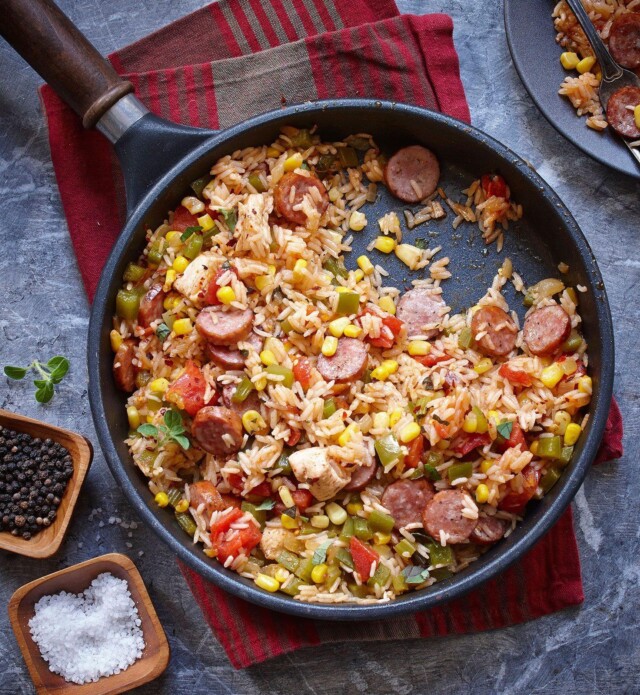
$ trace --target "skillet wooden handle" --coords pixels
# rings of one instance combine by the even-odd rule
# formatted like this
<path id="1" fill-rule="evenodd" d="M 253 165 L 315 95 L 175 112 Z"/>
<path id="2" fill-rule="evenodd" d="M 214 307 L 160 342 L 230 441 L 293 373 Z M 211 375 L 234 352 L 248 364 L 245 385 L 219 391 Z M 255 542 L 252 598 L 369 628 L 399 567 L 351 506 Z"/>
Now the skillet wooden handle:
<path id="1" fill-rule="evenodd" d="M 121 79 L 110 64 L 105 60 L 68 18 L 51 0 L 2 0 L 0 33 L 25 60 L 30 64 L 81 117 L 85 128 L 91 128 L 112 105 L 125 95 L 133 91 L 132 83 Z"/>

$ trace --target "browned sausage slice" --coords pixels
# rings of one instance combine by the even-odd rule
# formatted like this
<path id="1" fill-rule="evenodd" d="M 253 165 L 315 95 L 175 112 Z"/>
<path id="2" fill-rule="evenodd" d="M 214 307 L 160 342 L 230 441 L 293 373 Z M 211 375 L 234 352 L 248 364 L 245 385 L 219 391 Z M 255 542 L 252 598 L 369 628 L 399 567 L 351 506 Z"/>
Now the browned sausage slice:
<path id="1" fill-rule="evenodd" d="M 441 296 L 426 288 L 418 288 L 407 291 L 399 300 L 396 314 L 397 318 L 404 322 L 406 327 L 408 336 L 423 335 L 428 339 L 437 335 L 441 330 L 437 327 L 424 331 L 424 325 L 439 324 L 442 319 L 442 311 L 445 303 Z"/>
<path id="2" fill-rule="evenodd" d="M 436 190 L 440 176 L 440 169 L 438 161 L 434 154 L 426 148 L 419 145 L 413 145 L 399 150 L 389 159 L 384 172 L 385 182 L 393 195 L 408 203 L 416 203 L 431 195 Z"/>
<path id="3" fill-rule="evenodd" d="M 607 104 L 606 114 L 608 122 L 618 133 L 624 137 L 633 139 L 640 138 L 640 130 L 635 123 L 634 112 L 634 108 L 640 104 L 640 88 L 633 86 L 623 87 L 612 94 Z"/>
<path id="4" fill-rule="evenodd" d="M 500 540 L 504 535 L 508 527 L 508 523 L 504 520 L 489 516 L 483 516 L 478 519 L 478 523 L 472 532 L 469 538 L 471 542 L 481 545 L 490 545 Z"/>
<path id="5" fill-rule="evenodd" d="M 228 505 L 223 500 L 221 495 L 213 483 L 209 481 L 202 480 L 189 485 L 189 490 L 190 506 L 196 510 L 201 504 L 205 504 L 203 515 L 207 522 L 207 525 L 214 511 L 223 511 Z"/>
<path id="6" fill-rule="evenodd" d="M 532 354 L 541 356 L 554 353 L 570 335 L 571 329 L 571 321 L 569 316 L 560 305 L 551 305 L 536 310 L 527 316 L 523 329 L 523 337 L 526 344 Z"/>
<path id="7" fill-rule="evenodd" d="M 130 339 L 125 339 L 116 352 L 114 357 L 113 368 L 113 373 L 116 384 L 119 389 L 126 392 L 133 392 L 136 387 L 135 379 L 137 370 L 133 363 L 135 355 L 135 342 Z"/>
<path id="8" fill-rule="evenodd" d="M 317 369 L 326 381 L 347 382 L 360 379 L 366 369 L 368 353 L 366 344 L 354 338 L 339 338 L 336 352 L 333 356 L 327 357 L 321 354 L 318 358 Z"/>
<path id="9" fill-rule="evenodd" d="M 236 386 L 233 384 L 226 384 L 222 390 L 222 401 L 224 406 L 236 412 L 241 416 L 249 410 L 258 410 L 259 412 L 261 402 L 257 391 L 252 390 L 244 401 L 237 403 L 232 400 L 233 395 L 236 390 Z"/>
<path id="10" fill-rule="evenodd" d="M 342 489 L 349 492 L 359 491 L 365 488 L 375 477 L 377 469 L 376 460 L 366 451 L 365 460 L 362 461 L 362 465 L 357 468 L 352 472 L 350 482 Z"/>
<path id="11" fill-rule="evenodd" d="M 388 509 L 395 522 L 394 526 L 397 530 L 409 524 L 421 521 L 422 515 L 427 504 L 434 497 L 434 490 L 432 484 L 424 479 L 416 480 L 406 480 L 402 479 L 393 483 L 386 488 L 381 499 L 381 504 Z"/>
<path id="12" fill-rule="evenodd" d="M 634 70 L 640 67 L 640 14 L 632 12 L 624 14 L 618 16 L 611 25 L 609 37 L 609 49 L 614 59 L 621 65 L 629 69 Z"/>
<path id="13" fill-rule="evenodd" d="M 192 435 L 201 449 L 217 456 L 225 456 L 235 453 L 241 449 L 243 437 L 243 426 L 239 415 L 234 411 L 228 408 L 219 406 L 208 406 L 199 410 L 192 423 Z"/>
<path id="14" fill-rule="evenodd" d="M 207 343 L 206 350 L 209 359 L 218 366 L 226 370 L 240 370 L 244 369 L 245 361 L 246 357 L 241 350 L 222 346 L 218 346 Z M 246 340 L 258 351 L 262 350 L 263 342 L 263 338 L 252 332 Z"/>
<path id="15" fill-rule="evenodd" d="M 163 311 L 163 303 L 165 296 L 162 285 L 158 283 L 151 287 L 141 300 L 138 315 L 138 321 L 140 325 L 146 328 L 153 322 L 161 318 Z"/>
<path id="16" fill-rule="evenodd" d="M 240 310 L 234 309 L 230 311 L 223 311 L 216 307 L 205 307 L 198 315 L 196 322 L 196 327 L 198 331 L 207 341 L 216 346 L 232 346 L 247 338 L 253 325 L 253 313 L 250 309 Z"/>
<path id="17" fill-rule="evenodd" d="M 500 308 L 495 306 L 485 306 L 475 312 L 471 321 L 471 328 L 473 336 L 477 341 L 477 347 L 485 354 L 492 356 L 504 356 L 511 352 L 515 346 L 517 332 L 517 327 L 510 315 Z M 475 336 L 484 333 L 479 340 Z"/>
<path id="18" fill-rule="evenodd" d="M 423 525 L 428 534 L 433 537 L 436 541 L 440 542 L 440 532 L 444 531 L 448 535 L 447 544 L 453 544 L 467 541 L 477 524 L 477 520 L 470 519 L 462 515 L 466 493 L 459 490 L 445 490 L 437 493 L 427 504 L 422 515 Z"/>
<path id="19" fill-rule="evenodd" d="M 287 172 L 280 180 L 276 186 L 274 194 L 274 199 L 276 212 L 287 220 L 299 225 L 306 225 L 308 218 L 303 209 L 297 209 L 303 202 L 305 196 L 309 194 L 311 201 L 321 216 L 326 210 L 329 203 L 328 195 L 324 184 L 314 175 L 305 176 L 294 172 Z"/>

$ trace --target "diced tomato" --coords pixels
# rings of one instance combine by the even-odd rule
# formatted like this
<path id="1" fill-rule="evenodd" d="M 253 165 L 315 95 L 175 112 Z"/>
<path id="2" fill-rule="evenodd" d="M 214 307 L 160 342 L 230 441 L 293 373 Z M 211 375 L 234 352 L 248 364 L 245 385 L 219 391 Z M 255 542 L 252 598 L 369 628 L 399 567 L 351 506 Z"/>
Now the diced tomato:
<path id="1" fill-rule="evenodd" d="M 352 536 L 350 540 L 350 550 L 354 562 L 355 568 L 364 583 L 369 579 L 372 565 L 379 560 L 379 554 L 370 547 L 359 540 L 356 536 Z"/>
<path id="2" fill-rule="evenodd" d="M 287 445 L 291 447 L 295 446 L 299 442 L 301 438 L 302 434 L 301 430 L 293 428 L 291 428 L 289 437 L 286 441 Z"/>
<path id="3" fill-rule="evenodd" d="M 426 367 L 432 367 L 441 362 L 445 360 L 450 359 L 448 355 L 445 354 L 439 355 L 428 354 L 423 356 L 413 356 L 413 358 L 421 364 Z"/>
<path id="4" fill-rule="evenodd" d="M 295 380 L 299 382 L 305 391 L 309 388 L 311 380 L 312 370 L 312 365 L 309 359 L 302 357 L 293 365 L 293 372 Z"/>
<path id="5" fill-rule="evenodd" d="M 513 384 L 520 385 L 526 387 L 532 386 L 532 381 L 530 375 L 523 370 L 511 367 L 508 363 L 503 363 L 499 369 L 499 375 L 511 382 Z"/>
<path id="6" fill-rule="evenodd" d="M 248 495 L 265 498 L 270 497 L 272 493 L 272 489 L 270 483 L 267 481 L 263 481 L 263 482 L 251 489 Z"/>
<path id="7" fill-rule="evenodd" d="M 210 529 L 210 535 L 213 543 L 221 534 L 226 533 L 230 528 L 233 523 L 243 516 L 244 513 L 239 509 L 234 508 L 229 511 L 219 516 Z"/>
<path id="8" fill-rule="evenodd" d="M 184 373 L 172 383 L 165 395 L 165 400 L 175 404 L 179 409 L 184 410 L 191 416 L 195 416 L 198 411 L 206 405 L 204 398 L 207 386 L 203 373 L 197 364 L 189 359 L 186 364 Z"/>
<path id="9" fill-rule="evenodd" d="M 448 439 L 450 435 L 449 426 L 434 420 L 433 425 L 438 435 L 442 439 Z"/>
<path id="10" fill-rule="evenodd" d="M 300 514 L 304 514 L 306 510 L 314 501 L 313 495 L 307 489 L 298 489 L 291 491 L 292 498 L 297 509 Z M 274 516 L 278 517 L 286 510 L 286 506 L 278 499 L 273 509 Z"/>
<path id="11" fill-rule="evenodd" d="M 476 433 L 466 433 L 466 432 L 459 435 L 452 443 L 451 447 L 454 452 L 462 456 L 465 456 L 475 449 L 490 443 L 491 441 L 490 435 L 487 433 L 480 434 Z"/>
<path id="12" fill-rule="evenodd" d="M 499 436 L 496 442 L 496 447 L 498 451 L 503 452 L 518 445 L 521 445 L 521 451 L 527 450 L 527 442 L 524 433 L 517 420 L 513 421 L 509 439 L 507 440 Z"/>
<path id="13" fill-rule="evenodd" d="M 509 199 L 509 191 L 506 182 L 502 176 L 495 174 L 486 174 L 481 177 L 481 184 L 486 196 L 489 197 L 494 196 Z"/>
<path id="14" fill-rule="evenodd" d="M 235 473 L 231 473 L 226 476 L 227 481 L 231 488 L 235 491 L 241 492 L 244 487 L 244 477 L 240 474 Z"/>
<path id="15" fill-rule="evenodd" d="M 183 232 L 189 227 L 194 226 L 198 226 L 197 218 L 187 210 L 184 206 L 180 205 L 174 212 L 171 227 L 172 230 Z"/>
<path id="16" fill-rule="evenodd" d="M 497 506 L 500 510 L 519 515 L 523 513 L 527 503 L 534 495 L 538 486 L 541 476 L 541 471 L 532 468 L 531 464 L 522 471 L 524 484 L 521 492 L 510 491 Z"/>
<path id="17" fill-rule="evenodd" d="M 217 556 L 220 562 L 224 563 L 229 557 L 236 557 L 242 553 L 248 555 L 253 548 L 260 542 L 262 535 L 261 531 L 254 523 L 250 522 L 246 528 L 234 530 L 229 538 L 219 543 L 217 547 Z"/>
<path id="18" fill-rule="evenodd" d="M 216 274 L 209 284 L 203 298 L 203 303 L 208 306 L 216 305 L 220 305 L 221 303 L 217 296 L 217 291 L 221 288 L 217 281 L 224 274 L 229 270 L 231 270 L 238 276 L 237 270 L 232 267 L 230 268 L 220 268 L 216 273 Z"/>
<path id="19" fill-rule="evenodd" d="M 385 314 L 382 318 L 382 324 L 380 336 L 369 341 L 372 346 L 387 349 L 392 347 L 403 326 L 403 322 L 390 314 Z M 379 314 L 366 307 L 361 313 L 379 316 Z"/>
<path id="20" fill-rule="evenodd" d="M 424 448 L 424 437 L 420 435 L 409 444 L 408 453 L 404 459 L 405 466 L 409 468 L 415 468 L 420 464 Z"/>

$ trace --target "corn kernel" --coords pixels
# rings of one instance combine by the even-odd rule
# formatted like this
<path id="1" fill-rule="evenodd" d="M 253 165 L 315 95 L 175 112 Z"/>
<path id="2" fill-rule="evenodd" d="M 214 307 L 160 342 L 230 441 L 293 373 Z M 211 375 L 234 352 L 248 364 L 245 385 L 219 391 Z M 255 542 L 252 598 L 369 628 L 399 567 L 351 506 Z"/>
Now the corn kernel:
<path id="1" fill-rule="evenodd" d="M 278 493 L 282 502 L 287 508 L 291 508 L 295 506 L 295 503 L 288 487 L 283 485 L 278 488 Z"/>
<path id="2" fill-rule="evenodd" d="M 492 419 L 496 425 L 501 421 L 502 417 L 500 413 L 495 410 L 491 410 L 487 413 L 490 419 Z"/>
<path id="3" fill-rule="evenodd" d="M 580 435 L 582 430 L 581 426 L 576 423 L 570 423 L 566 428 L 564 435 L 564 442 L 565 446 L 573 446 L 577 441 Z"/>
<path id="4" fill-rule="evenodd" d="M 165 310 L 171 310 L 175 308 L 181 301 L 180 297 L 174 294 L 174 295 L 167 295 L 163 301 L 163 306 Z"/>
<path id="5" fill-rule="evenodd" d="M 475 496 L 476 496 L 476 500 L 479 504 L 483 504 L 487 502 L 489 497 L 489 489 L 487 485 L 482 483 L 477 486 Z"/>
<path id="6" fill-rule="evenodd" d="M 375 241 L 374 248 L 384 253 L 388 254 L 394 251 L 397 245 L 396 239 L 390 236 L 378 236 Z"/>
<path id="7" fill-rule="evenodd" d="M 344 524 L 348 516 L 346 510 L 339 505 L 334 502 L 330 502 L 332 503 L 327 504 L 325 508 L 326 513 L 330 521 L 335 525 L 340 525 Z"/>
<path id="8" fill-rule="evenodd" d="M 490 459 L 486 459 L 482 461 L 480 465 L 480 469 L 483 474 L 487 474 L 490 468 L 494 465 L 495 461 Z"/>
<path id="9" fill-rule="evenodd" d="M 491 359 L 487 357 L 483 358 L 475 365 L 474 370 L 477 374 L 481 375 L 485 373 L 490 370 L 493 366 Z"/>
<path id="10" fill-rule="evenodd" d="M 289 172 L 301 167 L 303 162 L 303 158 L 301 153 L 295 153 L 284 161 L 284 171 Z"/>
<path id="11" fill-rule="evenodd" d="M 354 271 L 354 277 L 357 283 L 363 280 L 365 276 L 363 271 L 359 268 Z"/>
<path id="12" fill-rule="evenodd" d="M 571 70 L 576 68 L 580 61 L 579 56 L 574 52 L 563 52 L 560 57 L 560 61 L 563 67 L 568 70 Z"/>
<path id="13" fill-rule="evenodd" d="M 162 394 L 166 392 L 169 387 L 169 381 L 165 378 L 157 378 L 150 383 L 150 390 L 154 393 L 158 394 Z"/>
<path id="14" fill-rule="evenodd" d="M 571 423 L 571 416 L 568 412 L 564 411 L 559 411 L 554 414 L 555 432 L 560 435 L 564 435 L 568 425 Z"/>
<path id="15" fill-rule="evenodd" d="M 291 530 L 298 528 L 298 522 L 296 518 L 292 518 L 287 513 L 282 513 L 280 518 L 282 526 L 286 529 Z"/>
<path id="16" fill-rule="evenodd" d="M 175 259 L 172 265 L 173 269 L 178 273 L 183 273 L 189 265 L 189 260 L 182 255 L 178 255 Z"/>
<path id="17" fill-rule="evenodd" d="M 322 354 L 327 357 L 331 357 L 336 353 L 338 345 L 338 339 L 333 336 L 327 336 L 324 340 L 321 349 Z"/>
<path id="18" fill-rule="evenodd" d="M 165 238 L 169 246 L 176 247 L 182 243 L 181 238 L 181 232 L 177 231 L 170 231 L 166 234 Z"/>
<path id="19" fill-rule="evenodd" d="M 280 589 L 280 584 L 277 579 L 274 578 L 260 572 L 256 577 L 254 581 L 257 586 L 269 592 L 274 593 Z"/>
<path id="20" fill-rule="evenodd" d="M 393 428 L 398 422 L 402 417 L 404 415 L 404 411 L 401 409 L 394 409 L 389 415 L 389 426 Z"/>
<path id="21" fill-rule="evenodd" d="M 464 419 L 462 428 L 464 432 L 469 433 L 475 433 L 477 430 L 478 423 L 476 414 L 472 410 L 466 414 Z"/>
<path id="22" fill-rule="evenodd" d="M 539 441 L 537 440 L 533 440 L 530 445 L 529 450 L 534 456 L 538 454 Z"/>
<path id="23" fill-rule="evenodd" d="M 367 223 L 367 219 L 364 213 L 356 210 L 352 212 L 349 221 L 349 228 L 353 231 L 362 231 L 366 227 Z"/>
<path id="24" fill-rule="evenodd" d="M 273 280 L 272 276 L 268 275 L 263 275 L 255 277 L 255 284 L 256 288 L 260 291 L 264 290 Z"/>
<path id="25" fill-rule="evenodd" d="M 571 358 L 568 358 L 559 363 L 562 370 L 565 375 L 570 376 L 574 374 L 577 370 L 577 363 L 575 359 Z"/>
<path id="26" fill-rule="evenodd" d="M 186 499 L 182 498 L 175 506 L 175 511 L 179 513 L 184 513 L 188 510 L 189 506 L 189 502 Z"/>
<path id="27" fill-rule="evenodd" d="M 163 289 L 165 292 L 169 290 L 173 284 L 176 279 L 177 275 L 176 271 L 172 267 L 166 272 L 164 285 Z"/>
<path id="28" fill-rule="evenodd" d="M 234 291 L 231 287 L 225 286 L 219 288 L 216 293 L 216 297 L 222 304 L 226 305 L 230 305 L 237 298 Z"/>
<path id="29" fill-rule="evenodd" d="M 135 406 L 130 406 L 126 409 L 128 420 L 129 426 L 132 430 L 136 430 L 140 425 L 140 416 L 138 411 Z"/>
<path id="30" fill-rule="evenodd" d="M 279 157 L 282 153 L 279 149 L 269 146 L 271 147 L 268 147 L 266 152 L 266 156 L 270 158 L 275 158 Z"/>
<path id="31" fill-rule="evenodd" d="M 204 203 L 195 196 L 186 196 L 181 200 L 181 205 L 187 209 L 193 216 L 204 211 L 205 207 Z"/>
<path id="32" fill-rule="evenodd" d="M 323 514 L 319 514 L 311 517 L 310 522 L 312 527 L 319 529 L 325 529 L 329 527 L 330 521 L 328 516 Z"/>
<path id="33" fill-rule="evenodd" d="M 354 324 L 350 324 L 345 327 L 344 332 L 344 336 L 351 338 L 358 338 L 362 331 L 360 327 Z"/>
<path id="34" fill-rule="evenodd" d="M 264 391 L 267 385 L 267 379 L 264 377 L 260 377 L 253 382 L 256 390 L 260 392 L 260 391 Z"/>
<path id="35" fill-rule="evenodd" d="M 342 293 L 351 292 L 350 288 L 343 286 L 336 286 L 335 289 L 336 293 L 340 294 Z"/>
<path id="36" fill-rule="evenodd" d="M 335 187 L 333 187 L 329 190 L 328 194 L 329 200 L 334 203 L 339 199 L 341 194 L 339 189 Z"/>
<path id="37" fill-rule="evenodd" d="M 207 213 L 197 218 L 198 224 L 204 232 L 210 231 L 215 226 L 214 221 L 210 215 Z"/>
<path id="38" fill-rule="evenodd" d="M 578 386 L 578 390 L 583 393 L 588 394 L 592 393 L 592 378 L 588 376 L 584 376 L 579 379 Z"/>
<path id="39" fill-rule="evenodd" d="M 395 360 L 385 360 L 380 364 L 391 374 L 395 374 L 399 368 L 399 363 Z"/>
<path id="40" fill-rule="evenodd" d="M 274 573 L 274 578 L 281 584 L 285 582 L 290 576 L 290 572 L 283 567 L 278 567 Z"/>
<path id="41" fill-rule="evenodd" d="M 267 349 L 260 352 L 260 359 L 263 365 L 268 366 L 277 364 L 277 360 L 275 355 L 272 351 Z"/>
<path id="42" fill-rule="evenodd" d="M 390 372 L 386 368 L 381 365 L 372 370 L 371 375 L 372 378 L 381 381 L 385 381 L 390 376 Z"/>
<path id="43" fill-rule="evenodd" d="M 373 536 L 373 543 L 376 545 L 386 545 L 390 543 L 391 539 L 391 533 L 375 532 Z"/>
<path id="44" fill-rule="evenodd" d="M 185 335 L 191 332 L 193 328 L 193 326 L 190 318 L 183 318 L 175 321 L 173 325 L 173 330 L 176 335 Z"/>
<path id="45" fill-rule="evenodd" d="M 345 428 L 338 438 L 338 444 L 341 446 L 345 446 L 351 439 L 354 434 L 359 431 L 358 424 L 352 423 Z"/>
<path id="46" fill-rule="evenodd" d="M 542 382 L 546 387 L 551 389 L 555 387 L 563 377 L 564 373 L 559 364 L 554 363 L 542 370 L 540 378 Z"/>
<path id="47" fill-rule="evenodd" d="M 408 443 L 412 441 L 418 437 L 421 433 L 421 428 L 416 422 L 412 422 L 405 426 L 401 431 L 399 435 L 400 441 L 403 443 Z"/>
<path id="48" fill-rule="evenodd" d="M 366 255 L 362 255 L 357 258 L 357 263 L 359 267 L 364 273 L 366 275 L 371 275 L 374 271 L 374 266 Z"/>
<path id="49" fill-rule="evenodd" d="M 595 57 L 591 56 L 588 56 L 579 61 L 576 67 L 577 71 L 582 74 L 589 72 L 595 63 Z"/>
<path id="50" fill-rule="evenodd" d="M 636 127 L 640 129 L 640 104 L 634 107 L 634 118 L 636 126 Z"/>
<path id="51" fill-rule="evenodd" d="M 427 341 L 423 340 L 413 340 L 409 342 L 408 351 L 411 356 L 423 356 L 429 354 L 431 347 Z"/>
<path id="52" fill-rule="evenodd" d="M 350 319 L 346 317 L 342 317 L 329 322 L 329 331 L 334 337 L 338 338 L 342 336 L 346 328 L 350 323 Z"/>
<path id="53" fill-rule="evenodd" d="M 121 345 L 123 341 L 123 339 L 119 332 L 114 329 L 110 333 L 110 341 L 113 352 L 117 351 Z"/>
<path id="54" fill-rule="evenodd" d="M 265 421 L 257 410 L 247 410 L 242 416 L 242 422 L 245 430 L 249 435 L 265 431 L 267 427 Z"/>
<path id="55" fill-rule="evenodd" d="M 314 566 L 311 573 L 311 578 L 313 582 L 317 584 L 321 584 L 325 579 L 328 572 L 328 568 L 327 564 L 324 563 Z"/>
<path id="56" fill-rule="evenodd" d="M 154 500 L 159 507 L 164 508 L 168 506 L 169 500 L 168 496 L 166 492 L 159 492 L 155 495 Z"/>
<path id="57" fill-rule="evenodd" d="M 385 412 L 379 412 L 375 414 L 373 423 L 375 429 L 387 429 L 389 426 L 390 419 L 388 414 Z"/>
<path id="58" fill-rule="evenodd" d="M 301 282 L 305 278 L 306 272 L 305 272 L 308 264 L 306 260 L 302 259 L 298 259 L 295 263 L 293 270 L 293 278 L 294 282 Z"/>
<path id="59" fill-rule="evenodd" d="M 384 311 L 391 315 L 395 315 L 396 311 L 396 307 L 393 299 L 389 296 L 383 296 L 378 302 L 378 306 Z"/>
<path id="60" fill-rule="evenodd" d="M 346 507 L 347 511 L 350 515 L 355 516 L 361 511 L 362 511 L 364 507 L 362 503 L 357 501 L 349 502 Z"/>

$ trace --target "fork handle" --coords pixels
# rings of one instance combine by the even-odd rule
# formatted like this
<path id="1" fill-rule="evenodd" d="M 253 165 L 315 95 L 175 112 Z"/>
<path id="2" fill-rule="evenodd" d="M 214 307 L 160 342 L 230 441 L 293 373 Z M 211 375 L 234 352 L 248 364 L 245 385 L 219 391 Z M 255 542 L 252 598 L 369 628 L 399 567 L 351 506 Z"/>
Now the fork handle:
<path id="1" fill-rule="evenodd" d="M 566 0 L 585 33 L 595 53 L 602 72 L 602 78 L 604 82 L 610 82 L 617 79 L 623 75 L 623 71 L 619 65 L 614 61 L 583 6 L 581 0 Z"/>

